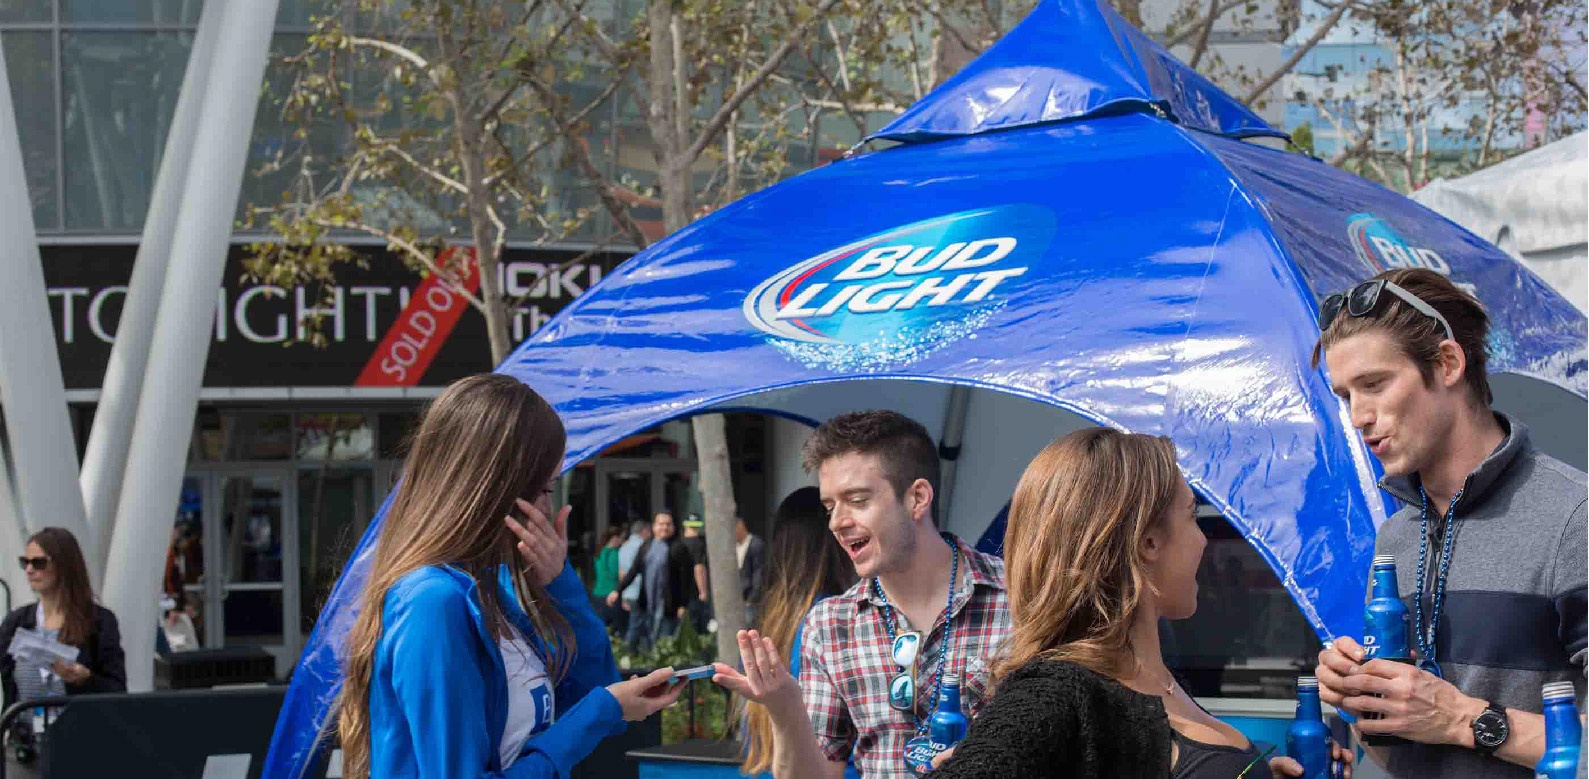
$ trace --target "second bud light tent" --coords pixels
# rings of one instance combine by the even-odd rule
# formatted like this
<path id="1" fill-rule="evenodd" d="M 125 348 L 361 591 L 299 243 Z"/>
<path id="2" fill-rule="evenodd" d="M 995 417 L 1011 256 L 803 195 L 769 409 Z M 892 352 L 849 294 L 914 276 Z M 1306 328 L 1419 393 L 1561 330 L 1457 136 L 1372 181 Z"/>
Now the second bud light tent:
<path id="1" fill-rule="evenodd" d="M 728 409 L 762 411 L 814 422 L 851 408 L 891 407 L 914 417 L 961 450 L 946 485 L 949 528 L 974 539 L 1003 504 L 1028 459 L 1049 440 L 1085 423 L 1168 436 L 1194 489 L 1252 543 L 1321 637 L 1358 632 L 1376 525 L 1387 513 L 1372 463 L 1321 370 L 1310 367 L 1318 300 L 1388 267 L 1428 266 L 1475 290 L 1494 318 L 1492 369 L 1550 384 L 1537 408 L 1583 422 L 1586 318 L 1542 282 L 1493 247 L 1395 193 L 1308 158 L 1239 140 L 1278 132 L 1131 27 L 1101 0 L 1050 0 L 974 62 L 874 137 L 895 146 L 830 164 L 741 199 L 645 250 L 569 306 L 499 367 L 547 396 L 567 423 L 569 468 L 623 437 L 672 419 Z M 291 776 L 304 764 L 339 683 L 337 656 L 380 522 L 378 515 L 339 581 L 299 662 L 266 771 Z"/>

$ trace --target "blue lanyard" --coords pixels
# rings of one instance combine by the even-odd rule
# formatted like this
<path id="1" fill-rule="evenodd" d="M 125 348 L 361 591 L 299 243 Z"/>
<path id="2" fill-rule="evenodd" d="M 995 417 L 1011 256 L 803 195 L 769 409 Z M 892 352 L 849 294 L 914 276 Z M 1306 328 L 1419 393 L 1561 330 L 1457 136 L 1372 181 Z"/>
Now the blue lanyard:
<path id="1" fill-rule="evenodd" d="M 952 620 L 950 615 L 958 578 L 958 567 L 960 560 L 960 552 L 958 544 L 952 537 L 945 537 L 952 549 L 951 577 L 948 596 L 945 607 L 938 621 L 944 625 L 944 634 L 939 655 L 931 701 L 936 701 L 940 693 L 945 663 L 951 645 L 952 629 Z M 891 653 L 896 637 L 897 630 L 894 610 L 881 587 L 878 579 L 874 577 L 872 584 L 876 594 L 882 602 L 885 612 L 885 625 Z M 913 704 L 912 716 L 915 721 L 918 736 L 926 731 L 926 720 L 921 719 Z M 931 630 L 922 637 L 923 648 Z"/>
<path id="2" fill-rule="evenodd" d="M 1424 589 L 1426 578 L 1429 530 L 1428 497 L 1421 483 L 1419 489 L 1421 499 L 1420 544 L 1415 595 L 1415 617 L 1417 637 L 1421 657 L 1418 665 L 1436 676 L 1441 676 L 1441 671 L 1436 659 L 1436 632 L 1442 609 L 1455 532 L 1454 516 L 1455 508 L 1463 493 L 1460 489 L 1449 504 L 1443 523 L 1442 553 L 1436 578 L 1431 609 L 1431 618 L 1426 628 L 1423 616 Z"/>

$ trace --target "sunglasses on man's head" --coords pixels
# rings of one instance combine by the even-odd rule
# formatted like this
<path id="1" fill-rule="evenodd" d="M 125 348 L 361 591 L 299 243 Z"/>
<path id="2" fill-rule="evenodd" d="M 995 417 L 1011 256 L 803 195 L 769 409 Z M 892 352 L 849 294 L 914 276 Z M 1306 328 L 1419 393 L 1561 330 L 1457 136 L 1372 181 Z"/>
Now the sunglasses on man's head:
<path id="1" fill-rule="evenodd" d="M 1351 317 L 1363 317 L 1371 315 L 1377 307 L 1383 292 L 1389 292 L 1403 301 L 1419 312 L 1437 321 L 1443 328 L 1447 339 L 1454 340 L 1453 331 L 1445 318 L 1437 311 L 1415 295 L 1398 285 L 1383 279 L 1374 279 L 1358 285 L 1347 292 L 1331 294 L 1321 303 L 1318 324 L 1321 332 L 1327 330 L 1344 309 Z"/>
<path id="2" fill-rule="evenodd" d="M 20 567 L 25 570 L 29 569 L 46 570 L 50 561 L 50 557 L 34 557 L 20 556 L 18 560 Z"/>

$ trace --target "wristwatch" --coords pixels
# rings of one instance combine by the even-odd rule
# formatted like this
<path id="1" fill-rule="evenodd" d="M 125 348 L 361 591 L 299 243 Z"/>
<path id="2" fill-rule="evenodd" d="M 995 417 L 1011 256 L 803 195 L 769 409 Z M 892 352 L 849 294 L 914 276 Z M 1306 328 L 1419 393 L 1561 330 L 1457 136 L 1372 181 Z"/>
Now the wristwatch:
<path id="1" fill-rule="evenodd" d="M 1491 756 L 1505 743 L 1509 735 L 1509 720 L 1506 710 L 1498 704 L 1489 701 L 1485 710 L 1478 715 L 1471 723 L 1475 751 L 1484 756 Z"/>

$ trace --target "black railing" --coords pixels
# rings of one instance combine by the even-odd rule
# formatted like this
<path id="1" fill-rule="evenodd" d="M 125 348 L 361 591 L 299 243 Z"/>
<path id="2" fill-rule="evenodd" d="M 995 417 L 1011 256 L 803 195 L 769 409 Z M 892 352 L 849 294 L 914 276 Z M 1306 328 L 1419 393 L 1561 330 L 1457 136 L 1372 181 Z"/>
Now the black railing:
<path id="1" fill-rule="evenodd" d="M 17 743 L 31 748 L 37 760 L 33 767 L 41 777 L 116 776 L 199 776 L 212 756 L 248 755 L 251 766 L 262 766 L 286 689 L 282 686 L 218 689 L 162 690 L 134 693 L 100 693 L 32 699 L 8 706 L 0 716 L 0 729 L 10 749 Z M 20 712 L 45 707 L 42 739 L 32 734 Z M 0 779 L 6 779 L 4 761 L 0 759 Z"/>
<path id="2" fill-rule="evenodd" d="M 43 708 L 43 719 L 42 728 L 35 729 L 31 735 L 42 736 L 42 731 L 47 731 L 52 717 L 52 709 L 61 708 L 72 702 L 73 696 L 49 696 L 20 701 L 9 706 L 0 715 L 0 747 L 7 753 L 0 756 L 0 779 L 6 779 L 9 766 L 9 750 L 21 747 L 18 742 L 17 727 L 21 713 Z M 25 744 L 25 748 L 33 751 L 33 759 L 37 759 L 42 752 L 42 743 Z"/>

